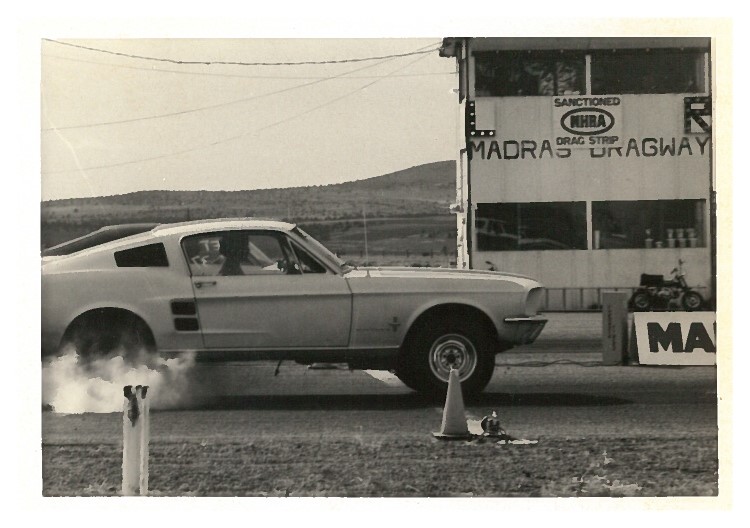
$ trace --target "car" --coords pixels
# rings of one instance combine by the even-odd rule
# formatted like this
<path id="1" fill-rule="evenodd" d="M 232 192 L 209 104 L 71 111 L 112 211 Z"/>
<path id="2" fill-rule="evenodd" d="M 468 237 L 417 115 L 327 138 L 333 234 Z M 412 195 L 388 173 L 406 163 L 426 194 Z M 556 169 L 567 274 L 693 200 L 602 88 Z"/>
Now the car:
<path id="1" fill-rule="evenodd" d="M 535 341 L 547 321 L 540 313 L 545 291 L 539 281 L 520 275 L 494 271 L 399 267 L 359 267 L 349 265 L 295 224 L 272 220 L 241 218 L 208 220 L 158 225 L 149 230 L 121 228 L 122 237 L 95 245 L 48 252 L 42 263 L 42 357 L 61 353 L 71 345 L 83 359 L 118 354 L 127 358 L 142 357 L 143 350 L 166 358 L 194 352 L 198 361 L 293 360 L 302 364 L 347 363 L 351 369 L 392 370 L 408 387 L 426 393 L 445 393 L 451 369 L 456 369 L 465 394 L 483 391 L 492 376 L 497 353 Z"/>

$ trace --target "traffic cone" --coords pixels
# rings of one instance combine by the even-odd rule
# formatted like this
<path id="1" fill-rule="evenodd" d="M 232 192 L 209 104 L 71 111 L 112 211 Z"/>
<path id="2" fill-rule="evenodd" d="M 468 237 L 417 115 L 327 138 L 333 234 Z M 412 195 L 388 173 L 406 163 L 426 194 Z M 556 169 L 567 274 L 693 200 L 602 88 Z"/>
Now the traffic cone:
<path id="1" fill-rule="evenodd" d="M 441 439 L 467 439 L 471 437 L 469 432 L 466 418 L 459 377 L 457 369 L 451 369 L 449 376 L 449 380 L 441 428 L 441 432 L 432 432 L 435 437 Z"/>

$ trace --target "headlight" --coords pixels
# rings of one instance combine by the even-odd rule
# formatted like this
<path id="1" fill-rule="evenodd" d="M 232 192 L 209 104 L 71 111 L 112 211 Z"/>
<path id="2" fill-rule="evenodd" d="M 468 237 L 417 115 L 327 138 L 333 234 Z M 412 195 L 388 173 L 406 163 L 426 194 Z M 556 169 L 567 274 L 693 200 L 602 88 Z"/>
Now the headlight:
<path id="1" fill-rule="evenodd" d="M 542 306 L 543 302 L 544 294 L 544 287 L 535 287 L 530 289 L 527 295 L 525 306 L 525 316 L 531 316 L 536 315 L 540 310 Z"/>

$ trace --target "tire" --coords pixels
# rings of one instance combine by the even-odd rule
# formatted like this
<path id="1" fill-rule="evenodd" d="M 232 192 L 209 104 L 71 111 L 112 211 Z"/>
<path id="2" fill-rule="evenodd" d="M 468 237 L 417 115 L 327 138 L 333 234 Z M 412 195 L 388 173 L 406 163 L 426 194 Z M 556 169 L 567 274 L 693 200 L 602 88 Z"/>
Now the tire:
<path id="1" fill-rule="evenodd" d="M 130 365 L 149 364 L 151 359 L 155 357 L 155 345 L 152 334 L 145 322 L 133 314 L 128 312 L 98 310 L 85 315 L 74 321 L 66 332 L 61 347 L 72 346 L 82 361 L 87 363 L 97 359 L 122 356 L 126 363 Z"/>
<path id="2" fill-rule="evenodd" d="M 482 391 L 490 381 L 495 368 L 494 357 L 500 347 L 493 347 L 494 338 L 485 328 L 475 323 L 445 319 L 427 321 L 411 332 L 402 352 L 396 374 L 407 386 L 419 392 L 432 396 L 444 396 L 447 390 L 450 367 L 458 369 L 463 395 L 475 394 Z"/>
<path id="3" fill-rule="evenodd" d="M 650 311 L 652 306 L 651 303 L 651 297 L 648 293 L 644 292 L 636 292 L 633 296 L 631 300 L 633 311 L 640 312 Z"/>
<path id="4" fill-rule="evenodd" d="M 685 311 L 693 311 L 700 310 L 703 305 L 704 301 L 701 295 L 694 291 L 688 291 L 683 294 L 682 299 L 682 305 Z"/>

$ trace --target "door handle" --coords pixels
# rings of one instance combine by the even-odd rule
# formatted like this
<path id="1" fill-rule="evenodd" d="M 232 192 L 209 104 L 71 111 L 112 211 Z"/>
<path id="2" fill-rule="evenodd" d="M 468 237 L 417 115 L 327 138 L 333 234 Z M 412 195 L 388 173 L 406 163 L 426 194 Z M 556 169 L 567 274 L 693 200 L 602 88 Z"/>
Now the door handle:
<path id="1" fill-rule="evenodd" d="M 195 284 L 196 288 L 201 288 L 205 286 L 216 286 L 218 282 L 214 281 L 196 281 Z"/>

